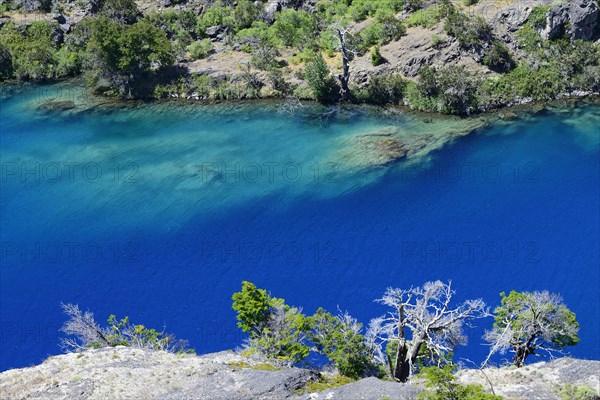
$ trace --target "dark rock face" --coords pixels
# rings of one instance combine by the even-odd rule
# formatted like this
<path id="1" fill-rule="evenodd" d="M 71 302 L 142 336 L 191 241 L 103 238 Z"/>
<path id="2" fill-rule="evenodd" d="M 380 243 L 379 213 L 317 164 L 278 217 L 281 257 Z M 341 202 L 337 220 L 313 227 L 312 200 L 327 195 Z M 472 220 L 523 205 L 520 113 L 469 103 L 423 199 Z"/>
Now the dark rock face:
<path id="1" fill-rule="evenodd" d="M 542 32 L 542 36 L 546 39 L 555 39 L 559 37 L 564 33 L 565 25 L 569 17 L 567 9 L 562 5 L 555 5 L 548 11 L 546 24 L 546 28 Z"/>
<path id="2" fill-rule="evenodd" d="M 598 31 L 600 12 L 598 4 L 593 0 L 570 0 L 565 4 L 555 5 L 551 7 L 547 15 L 547 26 L 542 32 L 542 36 L 546 39 L 556 39 L 566 32 L 568 22 L 571 40 L 575 40 L 579 39 L 588 41 L 594 39 Z"/>
<path id="3" fill-rule="evenodd" d="M 572 27 L 571 32 L 571 37 L 573 40 L 578 39 L 589 41 L 593 39 L 598 27 L 600 15 L 600 11 L 597 3 L 593 0 L 572 0 L 570 3 L 569 15 L 570 13 L 570 22 Z"/>

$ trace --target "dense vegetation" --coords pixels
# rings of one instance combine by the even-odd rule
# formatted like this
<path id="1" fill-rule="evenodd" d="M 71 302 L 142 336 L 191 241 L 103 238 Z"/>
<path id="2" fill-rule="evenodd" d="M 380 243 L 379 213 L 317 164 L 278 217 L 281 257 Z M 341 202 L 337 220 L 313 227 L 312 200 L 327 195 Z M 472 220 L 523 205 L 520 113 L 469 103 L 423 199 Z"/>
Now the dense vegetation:
<path id="1" fill-rule="evenodd" d="M 319 0 L 313 13 L 303 9 L 285 8 L 273 14 L 265 13 L 265 4 L 249 0 L 217 1 L 200 13 L 187 9 L 170 9 L 142 14 L 133 0 L 95 0 L 85 18 L 67 31 L 52 19 L 23 25 L 7 22 L 0 29 L 0 79 L 52 80 L 85 74 L 90 84 L 106 93 L 132 97 L 162 97 L 172 94 L 196 98 L 219 99 L 272 96 L 311 99 L 329 103 L 343 99 L 356 102 L 407 104 L 418 110 L 457 114 L 465 114 L 501 107 L 520 99 L 546 100 L 575 91 L 600 92 L 600 45 L 592 42 L 571 41 L 566 33 L 552 40 L 543 40 L 540 32 L 544 27 L 549 6 L 536 6 L 518 33 L 519 46 L 525 56 L 516 57 L 514 51 L 498 38 L 484 19 L 465 13 L 462 8 L 476 1 L 455 2 L 441 0 L 425 9 L 421 0 Z M 372 76 L 365 84 L 350 86 L 349 96 L 337 75 L 341 65 L 339 54 L 345 48 L 349 64 L 357 57 L 366 56 L 375 67 L 386 63 L 381 47 L 404 36 L 408 27 L 430 28 L 439 23 L 443 25 L 445 36 L 432 35 L 431 43 L 436 48 L 454 40 L 464 52 L 496 73 L 484 76 L 459 67 L 435 68 L 424 65 L 415 80 L 406 80 L 399 76 Z M 215 44 L 250 54 L 250 60 L 235 76 L 223 77 L 189 74 L 171 67 L 178 61 L 210 58 L 216 51 Z M 5 2 L 0 12 L 39 10 L 49 12 L 53 3 L 34 0 L 14 0 Z M 340 32 L 344 32 L 344 48 L 341 47 Z"/>

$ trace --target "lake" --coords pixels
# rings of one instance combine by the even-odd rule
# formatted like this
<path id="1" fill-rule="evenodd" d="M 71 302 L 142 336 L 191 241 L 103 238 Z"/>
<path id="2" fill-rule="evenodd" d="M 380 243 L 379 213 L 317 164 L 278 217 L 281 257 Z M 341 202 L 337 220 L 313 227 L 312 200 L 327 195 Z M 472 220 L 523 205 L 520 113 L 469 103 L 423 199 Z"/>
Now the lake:
<path id="1" fill-rule="evenodd" d="M 502 291 L 545 290 L 560 293 L 581 324 L 581 342 L 570 350 L 575 357 L 600 359 L 600 106 L 583 102 L 551 106 L 537 112 L 520 111 L 509 118 L 445 119 L 398 110 L 367 107 L 328 108 L 307 104 L 289 111 L 270 101 L 203 105 L 179 102 L 88 107 L 96 101 L 78 87 L 63 85 L 4 88 L 0 102 L 1 178 L 1 347 L 0 370 L 32 365 L 61 352 L 59 329 L 65 319 L 59 303 L 77 303 L 102 322 L 111 314 L 173 333 L 201 353 L 240 347 L 245 337 L 237 327 L 230 297 L 246 279 L 310 313 L 321 307 L 346 310 L 365 323 L 387 310 L 373 301 L 388 287 L 408 288 L 432 280 L 452 280 L 457 301 L 480 296 L 494 308 Z M 456 358 L 482 362 L 487 352 L 480 335 L 493 323 L 489 317 L 467 332 L 471 343 L 456 352 Z M 404 161 L 387 160 L 388 150 L 376 147 L 398 139 L 415 144 L 414 150 Z M 50 99 L 74 101 L 46 108 Z"/>

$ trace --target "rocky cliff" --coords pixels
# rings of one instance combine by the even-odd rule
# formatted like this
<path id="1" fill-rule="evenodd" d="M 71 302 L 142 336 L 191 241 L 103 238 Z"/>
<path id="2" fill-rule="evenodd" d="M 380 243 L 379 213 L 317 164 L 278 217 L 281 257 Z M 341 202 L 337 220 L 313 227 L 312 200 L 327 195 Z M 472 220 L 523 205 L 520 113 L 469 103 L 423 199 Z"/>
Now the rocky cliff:
<path id="1" fill-rule="evenodd" d="M 313 383 L 321 379 L 318 372 L 297 368 L 279 368 L 245 358 L 233 352 L 222 352 L 200 356 L 175 354 L 164 352 L 122 347 L 93 350 L 51 357 L 38 366 L 6 371 L 0 374 L 0 395 L 2 399 L 62 399 L 69 400 L 98 399 L 239 400 L 261 399 L 266 400 L 286 399 L 299 400 L 336 399 L 342 400 L 367 399 L 413 400 L 421 390 L 418 380 L 411 385 L 369 378 L 321 391 Z M 600 361 L 588 361 L 565 358 L 547 362 L 535 363 L 520 369 L 506 368 L 489 368 L 484 371 L 493 384 L 496 393 L 508 399 L 562 399 L 566 388 L 584 387 L 588 390 L 600 391 Z M 489 389 L 485 376 L 480 370 L 463 370 L 458 373 L 462 383 L 479 383 Z"/>

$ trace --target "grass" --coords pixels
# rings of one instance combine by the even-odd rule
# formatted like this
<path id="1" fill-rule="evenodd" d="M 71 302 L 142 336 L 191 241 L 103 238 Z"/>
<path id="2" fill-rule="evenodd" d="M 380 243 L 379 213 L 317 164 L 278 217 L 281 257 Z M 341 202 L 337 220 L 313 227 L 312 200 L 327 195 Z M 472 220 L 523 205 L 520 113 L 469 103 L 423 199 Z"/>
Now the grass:
<path id="1" fill-rule="evenodd" d="M 281 368 L 277 366 L 271 364 L 265 363 L 254 364 L 250 364 L 246 362 L 234 362 L 229 364 L 229 366 L 233 369 L 251 369 L 265 371 L 276 371 L 281 370 Z"/>
<path id="2" fill-rule="evenodd" d="M 309 382 L 306 386 L 296 391 L 298 394 L 314 392 L 318 392 L 337 387 L 342 386 L 354 382 L 354 379 L 346 377 L 341 375 L 331 377 L 323 376 L 317 381 L 313 381 Z"/>

